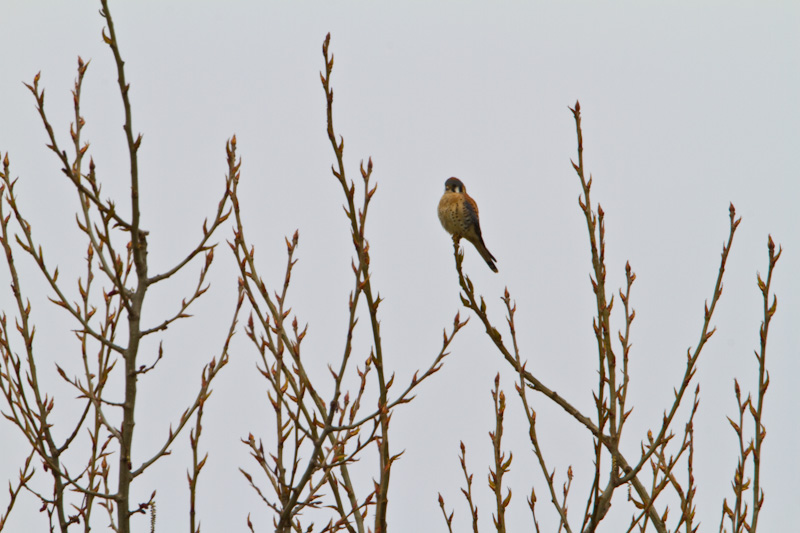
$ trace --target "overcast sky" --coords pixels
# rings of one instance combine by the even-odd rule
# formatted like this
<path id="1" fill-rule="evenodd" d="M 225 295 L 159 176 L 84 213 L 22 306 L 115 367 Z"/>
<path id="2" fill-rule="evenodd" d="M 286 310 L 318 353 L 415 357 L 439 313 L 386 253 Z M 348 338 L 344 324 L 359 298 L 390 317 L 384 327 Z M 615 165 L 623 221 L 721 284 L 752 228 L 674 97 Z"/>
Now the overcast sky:
<path id="1" fill-rule="evenodd" d="M 606 211 L 608 285 L 620 288 L 628 259 L 637 275 L 631 302 L 637 313 L 632 334 L 632 414 L 624 449 L 634 455 L 648 428 L 656 428 L 683 373 L 686 350 L 700 338 L 704 300 L 711 298 L 731 201 L 743 219 L 730 254 L 723 296 L 712 324 L 719 328 L 700 359 L 701 404 L 695 427 L 698 518 L 704 530 L 716 530 L 737 460 L 735 435 L 725 417 L 736 415 L 733 378 L 753 392 L 761 308 L 755 272 L 766 273 L 768 233 L 785 249 L 773 282 L 780 303 L 770 333 L 762 484 L 766 494 L 760 530 L 781 531 L 797 523 L 800 347 L 800 237 L 798 225 L 800 122 L 800 6 L 794 2 L 394 2 L 139 2 L 111 3 L 131 91 L 135 129 L 145 134 L 140 154 L 143 227 L 150 231 L 151 273 L 173 265 L 196 240 L 204 217 L 212 215 L 224 184 L 226 139 L 236 133 L 242 162 L 242 191 L 246 226 L 264 277 L 277 289 L 285 263 L 284 235 L 301 232 L 290 302 L 301 323 L 310 323 L 305 357 L 317 359 L 321 380 L 343 346 L 353 250 L 325 129 L 321 44 L 327 32 L 332 34 L 335 128 L 344 138 L 349 177 L 358 178 L 358 162 L 372 155 L 378 187 L 368 222 L 374 285 L 385 299 L 380 311 L 386 363 L 402 383 L 430 363 L 460 306 L 450 238 L 439 225 L 435 210 L 446 178 L 457 175 L 480 206 L 483 235 L 500 271 L 494 275 L 469 245 L 464 263 L 499 330 L 504 323 L 500 297 L 507 286 L 518 305 L 518 339 L 529 369 L 581 409 L 590 411 L 597 374 L 588 239 L 578 203 L 579 183 L 569 163 L 576 153 L 575 127 L 568 107 L 581 100 L 586 166 L 594 177 L 593 197 Z M 91 62 L 84 84 L 83 117 L 105 195 L 127 208 L 127 159 L 113 58 L 101 39 L 100 2 L 4 1 L 0 21 L 0 153 L 9 152 L 19 200 L 47 254 L 67 282 L 82 274 L 86 246 L 74 225 L 75 198 L 52 153 L 25 83 L 41 70 L 48 111 L 62 143 L 67 144 L 78 55 Z M 490 388 L 498 370 L 509 400 L 505 448 L 512 452 L 510 530 L 532 529 L 525 499 L 533 479 L 540 497 L 537 516 L 547 531 L 557 522 L 532 454 L 511 374 L 475 319 L 457 338 L 443 369 L 393 419 L 393 451 L 406 450 L 393 474 L 388 523 L 393 531 L 445 531 L 436 498 L 439 491 L 456 513 L 457 530 L 469 529 L 457 456 L 460 439 L 466 443 L 484 530 L 491 529 L 492 498 L 485 481 L 491 454 L 488 432 L 494 428 Z M 268 440 L 272 425 L 265 384 L 255 373 L 256 353 L 240 331 L 230 365 L 219 377 L 204 423 L 203 447 L 211 455 L 199 483 L 203 531 L 244 531 L 248 512 L 261 530 L 269 530 L 272 518 L 237 469 L 256 469 L 240 439 L 251 432 Z M 200 370 L 223 343 L 235 299 L 236 270 L 226 246 L 218 249 L 211 289 L 194 310 L 195 318 L 170 328 L 164 338 L 165 360 L 141 380 L 136 452 L 141 459 L 151 454 L 196 390 Z M 19 259 L 37 323 L 37 349 L 47 385 L 67 419 L 75 393 L 58 380 L 53 362 L 79 371 L 73 325 L 49 302 L 31 262 Z M 544 451 L 560 482 L 569 464 L 575 472 L 570 517 L 578 525 L 593 472 L 590 436 L 542 396 L 533 396 Z M 170 455 L 134 484 L 137 503 L 158 489 L 158 532 L 188 529 L 188 437 L 182 437 Z M 153 293 L 143 319 L 160 321 L 192 287 L 199 264 L 169 287 Z M 0 432 L 0 479 L 13 478 L 25 451 L 18 433 L 7 423 Z M 45 517 L 28 495 L 11 516 L 10 531 L 45 531 Z M 632 511 L 620 490 L 605 530 L 626 528 Z M 13 315 L 6 267 L 0 268 L 0 308 Z M 153 358 L 156 343 L 143 345 L 145 359 Z M 621 312 L 612 318 L 615 329 L 623 325 Z M 226 226 L 217 240 L 231 238 Z"/>

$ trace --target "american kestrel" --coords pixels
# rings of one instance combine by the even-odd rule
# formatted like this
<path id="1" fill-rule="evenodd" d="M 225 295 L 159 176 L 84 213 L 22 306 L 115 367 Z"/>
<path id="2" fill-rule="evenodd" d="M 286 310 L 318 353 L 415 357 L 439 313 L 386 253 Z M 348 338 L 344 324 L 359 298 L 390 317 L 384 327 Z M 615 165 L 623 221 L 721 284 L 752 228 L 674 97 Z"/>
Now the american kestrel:
<path id="1" fill-rule="evenodd" d="M 475 201 L 468 195 L 462 182 L 454 176 L 445 181 L 445 191 L 439 203 L 438 210 L 438 215 L 444 229 L 457 238 L 464 238 L 473 244 L 492 271 L 498 272 L 495 262 L 496 260 L 486 247 L 483 241 L 480 227 L 478 207 Z"/>

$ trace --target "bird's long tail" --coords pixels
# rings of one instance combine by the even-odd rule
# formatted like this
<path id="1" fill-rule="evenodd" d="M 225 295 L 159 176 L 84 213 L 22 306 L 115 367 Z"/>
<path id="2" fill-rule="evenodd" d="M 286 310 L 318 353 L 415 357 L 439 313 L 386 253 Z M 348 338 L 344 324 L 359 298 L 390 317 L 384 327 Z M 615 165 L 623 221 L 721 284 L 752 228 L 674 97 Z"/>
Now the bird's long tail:
<path id="1" fill-rule="evenodd" d="M 483 242 L 482 238 L 477 242 L 473 243 L 478 251 L 489 267 L 493 272 L 497 273 L 498 270 L 495 264 L 496 259 L 488 250 Z"/>

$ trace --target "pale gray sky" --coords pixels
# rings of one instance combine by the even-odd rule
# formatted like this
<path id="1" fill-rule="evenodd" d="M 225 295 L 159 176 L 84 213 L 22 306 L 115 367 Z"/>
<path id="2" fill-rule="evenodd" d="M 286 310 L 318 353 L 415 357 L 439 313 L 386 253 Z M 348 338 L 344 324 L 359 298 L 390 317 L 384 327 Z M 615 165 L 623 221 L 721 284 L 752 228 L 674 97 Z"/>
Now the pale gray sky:
<path id="1" fill-rule="evenodd" d="M 716 530 L 737 458 L 735 436 L 725 417 L 735 415 L 734 376 L 747 392 L 754 389 L 761 306 L 755 272 L 766 272 L 768 233 L 785 248 L 773 282 L 779 303 L 769 339 L 770 387 L 766 401 L 762 531 L 783 531 L 796 523 L 800 394 L 797 389 L 800 310 L 797 153 L 800 146 L 800 7 L 795 2 L 407 2 L 141 2 L 112 4 L 132 97 L 135 129 L 145 134 L 140 156 L 144 227 L 150 231 L 150 270 L 161 270 L 181 257 L 198 236 L 203 218 L 212 214 L 223 186 L 225 140 L 236 133 L 242 158 L 243 211 L 262 271 L 273 285 L 282 282 L 286 234 L 301 232 L 291 298 L 299 320 L 310 324 L 305 350 L 324 378 L 327 363 L 338 359 L 344 341 L 352 248 L 340 190 L 329 170 L 333 157 L 325 132 L 321 45 L 327 31 L 332 34 L 335 129 L 344 136 L 349 176 L 358 178 L 358 161 L 372 155 L 378 187 L 368 225 L 375 285 L 382 295 L 382 330 L 387 361 L 401 383 L 432 360 L 460 304 L 450 239 L 439 225 L 435 209 L 446 178 L 458 175 L 480 206 L 483 235 L 501 270 L 493 275 L 470 246 L 464 263 L 499 328 L 504 322 L 499 298 L 507 285 L 518 305 L 519 340 L 530 369 L 582 409 L 591 409 L 596 365 L 588 238 L 578 203 L 579 185 L 569 161 L 576 153 L 574 123 L 568 108 L 579 98 L 583 110 L 585 161 L 594 178 L 593 198 L 606 210 L 608 284 L 622 287 L 627 259 L 638 275 L 631 302 L 638 313 L 632 334 L 633 406 L 626 449 L 634 454 L 647 429 L 656 426 L 682 375 L 686 349 L 699 338 L 705 299 L 710 299 L 732 201 L 743 218 L 729 260 L 723 296 L 713 323 L 719 328 L 701 359 L 697 376 L 702 386 L 696 433 L 697 508 L 704 530 Z M 104 194 L 127 206 L 127 160 L 113 59 L 100 37 L 99 2 L 4 1 L 0 23 L 0 152 L 9 152 L 21 204 L 63 281 L 82 275 L 85 247 L 73 223 L 76 204 L 24 86 L 41 69 L 51 119 L 66 144 L 77 56 L 92 60 L 84 84 L 83 111 Z M 546 531 L 557 522 L 532 454 L 509 371 L 475 321 L 460 334 L 443 369 L 393 419 L 393 449 L 407 449 L 392 477 L 389 524 L 393 531 L 446 531 L 436 500 L 439 491 L 456 511 L 457 530 L 469 529 L 457 456 L 459 440 L 466 442 L 484 529 L 491 528 L 491 495 L 486 485 L 493 420 L 490 388 L 498 370 L 509 399 L 505 447 L 515 454 L 509 481 L 514 493 L 509 517 L 513 530 L 532 529 L 525 499 L 533 478 L 540 496 L 538 515 Z M 203 531 L 244 531 L 248 512 L 261 530 L 269 530 L 272 518 L 237 470 L 256 470 L 241 439 L 251 432 L 268 440 L 272 425 L 264 383 L 254 371 L 257 356 L 240 331 L 230 365 L 219 378 L 205 420 L 202 446 L 211 456 L 199 482 Z M 194 311 L 196 318 L 170 328 L 165 338 L 166 360 L 140 384 L 137 454 L 149 455 L 196 390 L 200 370 L 223 342 L 235 298 L 236 268 L 226 247 L 219 248 L 210 292 Z M 568 417 L 535 395 L 544 450 L 558 480 L 573 465 L 572 520 L 578 523 L 593 472 L 590 437 Z M 32 300 L 40 357 L 59 408 L 70 417 L 73 392 L 60 383 L 52 363 L 79 370 L 71 323 L 48 302 L 39 277 L 27 261 L 24 285 Z M 134 488 L 141 501 L 158 489 L 158 532 L 187 529 L 188 436 Z M 158 321 L 193 283 L 195 269 L 152 297 L 144 318 Z M 24 450 L 12 425 L 3 425 L 1 480 L 13 477 Z M 45 518 L 28 496 L 11 515 L 10 532 L 45 530 Z M 604 530 L 620 531 L 632 512 L 621 490 Z M 11 307 L 6 267 L 0 268 L 1 308 Z"/>

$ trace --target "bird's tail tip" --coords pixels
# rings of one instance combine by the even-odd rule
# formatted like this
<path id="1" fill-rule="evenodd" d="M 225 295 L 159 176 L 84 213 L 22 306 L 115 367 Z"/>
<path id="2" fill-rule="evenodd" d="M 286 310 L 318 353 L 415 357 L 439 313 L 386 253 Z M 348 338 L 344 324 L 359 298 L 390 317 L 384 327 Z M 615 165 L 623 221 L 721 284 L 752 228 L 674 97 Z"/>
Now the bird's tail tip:
<path id="1" fill-rule="evenodd" d="M 496 259 L 486 247 L 481 238 L 480 242 L 473 242 L 473 243 L 481 256 L 485 261 L 491 270 L 497 274 L 498 270 L 495 264 Z"/>
<path id="2" fill-rule="evenodd" d="M 495 257 L 487 250 L 484 248 L 486 254 L 481 254 L 489 267 L 493 272 L 497 273 L 498 269 L 495 263 L 496 261 Z"/>

